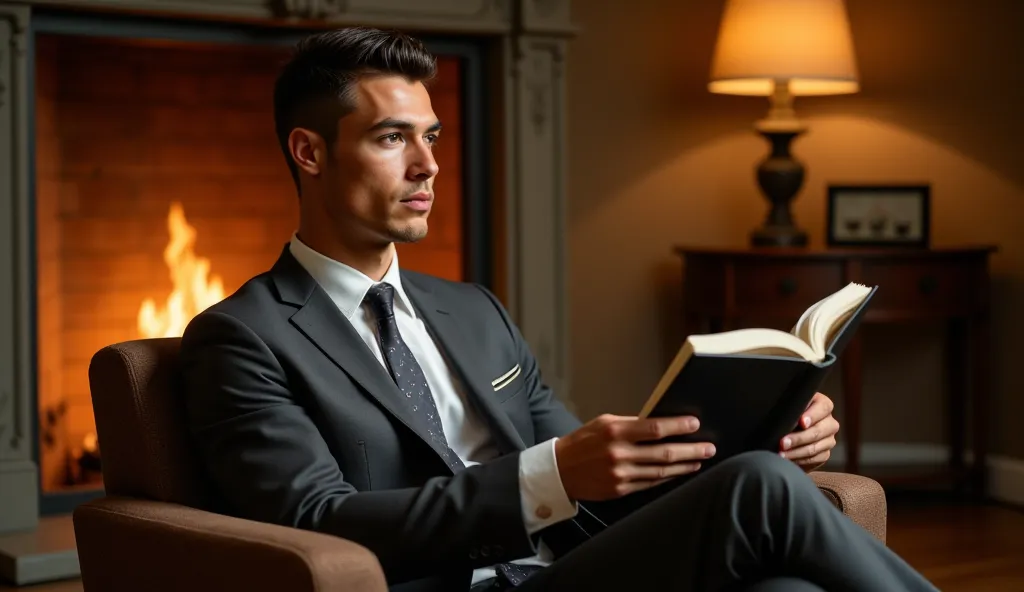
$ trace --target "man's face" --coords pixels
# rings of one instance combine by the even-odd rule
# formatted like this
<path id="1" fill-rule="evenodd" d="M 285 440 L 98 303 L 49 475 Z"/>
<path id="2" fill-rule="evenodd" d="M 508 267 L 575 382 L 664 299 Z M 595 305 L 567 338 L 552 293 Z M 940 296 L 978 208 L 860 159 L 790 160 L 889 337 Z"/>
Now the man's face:
<path id="1" fill-rule="evenodd" d="M 339 120 L 337 140 L 324 171 L 324 180 L 327 185 L 326 208 L 339 231 L 352 234 L 351 238 L 383 244 L 394 242 L 411 242 L 425 238 L 427 231 L 427 220 L 433 201 L 433 182 L 438 170 L 432 151 L 440 132 L 440 124 L 432 108 L 428 93 L 423 84 L 395 76 L 363 77 L 354 85 L 355 110 Z"/>

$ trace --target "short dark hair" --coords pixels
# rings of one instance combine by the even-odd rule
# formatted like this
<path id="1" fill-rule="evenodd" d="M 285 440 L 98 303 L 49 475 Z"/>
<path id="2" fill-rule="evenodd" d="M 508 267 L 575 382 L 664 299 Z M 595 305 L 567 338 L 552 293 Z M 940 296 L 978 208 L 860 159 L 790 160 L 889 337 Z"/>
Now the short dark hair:
<path id="1" fill-rule="evenodd" d="M 288 136 L 295 127 L 303 127 L 319 133 L 331 147 L 336 138 L 338 120 L 354 109 L 354 99 L 351 93 L 352 86 L 360 76 L 381 74 L 400 75 L 412 81 L 428 82 L 436 75 L 436 59 L 420 41 L 404 33 L 364 27 L 351 27 L 314 34 L 304 38 L 295 46 L 293 54 L 276 79 L 273 98 L 276 134 L 297 188 L 299 184 L 298 168 L 288 150 Z"/>

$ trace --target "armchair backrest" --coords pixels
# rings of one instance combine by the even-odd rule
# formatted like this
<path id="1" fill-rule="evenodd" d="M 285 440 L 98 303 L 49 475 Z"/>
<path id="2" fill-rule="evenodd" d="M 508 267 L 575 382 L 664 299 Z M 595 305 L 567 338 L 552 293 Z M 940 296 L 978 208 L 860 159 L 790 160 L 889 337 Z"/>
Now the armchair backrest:
<path id="1" fill-rule="evenodd" d="M 89 379 L 98 439 L 105 492 L 109 495 L 128 496 L 177 503 L 198 508 L 209 508 L 213 500 L 201 474 L 198 458 L 189 440 L 179 382 L 178 365 L 180 338 L 158 338 L 129 341 L 104 347 L 93 356 L 89 369 Z"/>

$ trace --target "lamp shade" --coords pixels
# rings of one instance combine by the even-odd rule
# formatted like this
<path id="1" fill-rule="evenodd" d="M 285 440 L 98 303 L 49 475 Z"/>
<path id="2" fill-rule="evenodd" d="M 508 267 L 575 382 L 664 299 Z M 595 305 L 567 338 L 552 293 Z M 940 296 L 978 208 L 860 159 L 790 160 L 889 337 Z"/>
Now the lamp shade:
<path id="1" fill-rule="evenodd" d="M 727 0 L 714 53 L 709 90 L 714 93 L 765 96 L 772 94 L 775 80 L 789 80 L 789 93 L 793 95 L 820 95 L 853 93 L 859 90 L 858 79 L 849 24 L 843 0 Z"/>

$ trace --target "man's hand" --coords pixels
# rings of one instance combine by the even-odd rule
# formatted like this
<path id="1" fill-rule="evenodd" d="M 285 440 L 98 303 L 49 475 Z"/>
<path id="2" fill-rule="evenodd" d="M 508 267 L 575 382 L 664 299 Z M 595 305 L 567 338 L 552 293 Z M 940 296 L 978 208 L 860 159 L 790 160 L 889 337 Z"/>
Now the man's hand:
<path id="1" fill-rule="evenodd" d="M 640 443 L 657 441 L 670 436 L 689 434 L 697 430 L 699 423 L 695 417 L 638 418 L 602 415 L 555 442 L 555 454 L 559 472 L 566 494 L 573 501 L 596 501 L 616 498 L 661 484 L 675 477 L 698 471 L 701 465 L 700 461 L 711 457 L 716 451 L 711 443 Z"/>
<path id="2" fill-rule="evenodd" d="M 805 413 L 800 417 L 799 424 L 802 429 L 784 437 L 780 443 L 780 455 L 795 462 L 808 472 L 812 471 L 821 466 L 830 458 L 831 451 L 836 445 L 836 435 L 839 430 L 839 422 L 832 416 L 833 402 L 821 392 L 815 394 Z"/>

